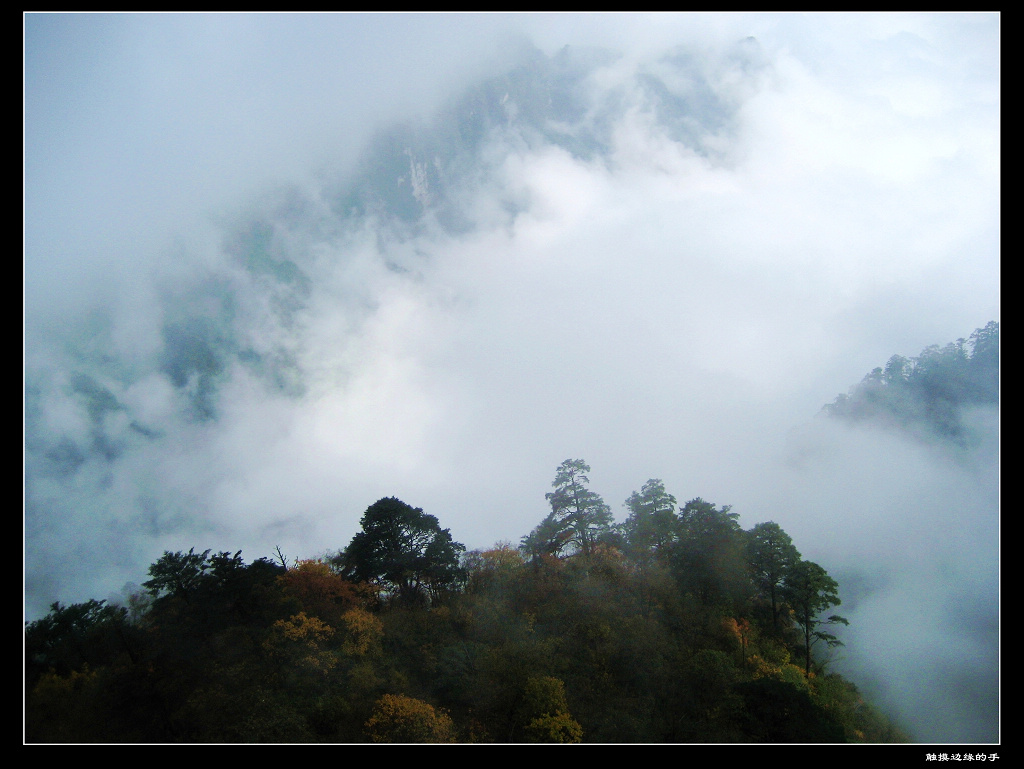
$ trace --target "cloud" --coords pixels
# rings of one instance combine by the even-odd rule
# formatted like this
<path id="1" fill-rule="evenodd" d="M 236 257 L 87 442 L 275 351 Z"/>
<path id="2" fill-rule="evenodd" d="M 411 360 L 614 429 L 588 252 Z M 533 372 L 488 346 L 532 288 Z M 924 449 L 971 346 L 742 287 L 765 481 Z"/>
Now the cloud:
<path id="1" fill-rule="evenodd" d="M 876 701 L 900 715 L 910 732 L 922 740 L 998 741 L 998 474 L 996 409 L 974 413 L 972 423 L 985 440 L 971 451 L 956 451 L 904 435 L 865 426 L 851 427 L 821 419 L 792 433 L 787 455 L 771 468 L 773 491 L 765 495 L 763 486 L 755 486 L 746 509 L 779 522 L 793 537 L 805 557 L 827 565 L 840 584 L 844 603 L 838 611 L 852 623 L 841 632 L 846 644 L 838 665 Z"/>

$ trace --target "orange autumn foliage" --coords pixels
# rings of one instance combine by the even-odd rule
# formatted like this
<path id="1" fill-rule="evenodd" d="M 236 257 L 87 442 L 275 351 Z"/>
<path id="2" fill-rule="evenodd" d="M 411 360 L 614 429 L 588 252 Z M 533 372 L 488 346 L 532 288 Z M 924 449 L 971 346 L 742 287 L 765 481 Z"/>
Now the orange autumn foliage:
<path id="1" fill-rule="evenodd" d="M 295 566 L 279 577 L 286 593 L 297 599 L 303 611 L 308 615 L 318 617 L 330 625 L 337 627 L 341 621 L 341 617 L 350 609 L 365 606 L 368 599 L 365 589 L 358 585 L 346 580 L 331 570 L 330 566 L 320 559 L 299 560 Z"/>

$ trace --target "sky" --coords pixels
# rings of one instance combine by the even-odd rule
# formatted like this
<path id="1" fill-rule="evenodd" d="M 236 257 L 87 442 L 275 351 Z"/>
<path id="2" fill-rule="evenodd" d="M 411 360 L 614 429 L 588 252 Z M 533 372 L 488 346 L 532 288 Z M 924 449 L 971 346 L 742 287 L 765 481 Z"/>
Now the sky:
<path id="1" fill-rule="evenodd" d="M 274 553 L 306 559 L 345 547 L 370 503 L 391 495 L 433 514 L 469 550 L 519 540 L 541 521 L 557 465 L 569 457 L 587 461 L 593 489 L 624 519 L 623 501 L 653 477 L 681 502 L 698 496 L 737 511 L 743 528 L 774 519 L 804 553 L 850 587 L 839 667 L 923 742 L 990 742 L 998 740 L 998 414 L 973 415 L 983 440 L 969 452 L 821 419 L 819 409 L 896 353 L 911 357 L 999 320 L 1000 17 L 980 14 L 332 14 L 28 14 L 24 18 L 25 619 L 40 617 L 51 603 L 123 596 L 164 550 L 242 550 L 247 561 Z M 471 147 L 451 143 L 473 113 L 463 100 L 484 82 L 502 86 L 504 116 Z M 540 71 L 557 97 L 541 104 L 507 74 Z M 396 219 L 389 207 L 402 196 L 416 216 Z M 558 91 L 555 72 L 572 72 L 570 91 Z M 388 156 L 381 135 L 401 138 Z"/>

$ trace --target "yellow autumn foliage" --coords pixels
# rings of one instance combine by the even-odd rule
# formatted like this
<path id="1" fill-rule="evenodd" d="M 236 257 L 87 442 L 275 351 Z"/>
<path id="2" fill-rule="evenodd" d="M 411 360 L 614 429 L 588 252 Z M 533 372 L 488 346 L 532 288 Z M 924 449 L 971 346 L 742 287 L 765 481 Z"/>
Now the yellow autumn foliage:
<path id="1" fill-rule="evenodd" d="M 336 665 L 337 659 L 330 651 L 323 649 L 323 645 L 335 634 L 335 630 L 317 617 L 308 617 L 304 611 L 285 620 L 279 620 L 274 623 L 270 637 L 262 644 L 267 651 L 280 658 L 289 658 L 298 664 L 318 672 L 327 673 Z"/>
<path id="2" fill-rule="evenodd" d="M 407 695 L 383 695 L 376 703 L 372 715 L 365 725 L 366 734 L 375 743 L 455 743 L 455 731 L 453 722 L 446 712 L 436 709 L 430 704 Z"/>
<path id="3" fill-rule="evenodd" d="M 345 638 L 342 648 L 345 654 L 352 656 L 363 656 L 380 648 L 380 642 L 383 636 L 383 626 L 377 617 L 364 609 L 354 608 L 342 614 L 342 622 L 344 626 Z"/>

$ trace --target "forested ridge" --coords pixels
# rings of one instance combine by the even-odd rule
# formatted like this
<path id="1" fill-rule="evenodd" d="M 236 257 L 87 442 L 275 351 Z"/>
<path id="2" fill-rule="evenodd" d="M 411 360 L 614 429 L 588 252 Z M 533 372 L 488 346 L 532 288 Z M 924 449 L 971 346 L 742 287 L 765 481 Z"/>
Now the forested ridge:
<path id="1" fill-rule="evenodd" d="M 26 739 L 30 742 L 890 742 L 906 738 L 864 700 L 854 684 L 829 669 L 831 654 L 842 642 L 830 631 L 847 621 L 831 611 L 841 604 L 838 585 L 822 566 L 805 560 L 784 530 L 771 521 L 743 530 L 735 512 L 697 497 L 679 506 L 660 480 L 650 479 L 626 501 L 627 520 L 616 525 L 604 500 L 589 488 L 589 467 L 581 460 L 566 460 L 559 468 L 548 500 L 551 511 L 516 547 L 508 542 L 468 553 L 433 516 L 396 498 L 383 498 L 365 510 L 361 530 L 344 549 L 320 558 L 291 561 L 281 552 L 245 564 L 240 552 L 167 552 L 149 568 L 149 578 L 124 607 L 96 600 L 65 606 L 55 603 L 47 616 L 26 626 Z"/>
<path id="2" fill-rule="evenodd" d="M 961 338 L 944 346 L 929 345 L 916 357 L 892 356 L 884 367 L 876 367 L 857 385 L 823 408 L 828 415 L 849 420 L 882 422 L 927 437 L 935 436 L 968 445 L 973 439 L 970 427 L 964 423 L 964 412 L 972 407 L 997 406 L 999 398 L 999 324 L 991 320 L 986 326 L 975 330 L 968 339 Z"/>
<path id="3" fill-rule="evenodd" d="M 616 524 L 610 506 L 590 485 L 590 467 L 581 459 L 564 460 L 546 497 L 549 513 L 516 545 L 501 541 L 489 549 L 468 551 L 435 516 L 390 496 L 367 507 L 358 532 L 345 548 L 314 558 L 289 558 L 280 551 L 246 564 L 240 552 L 165 552 L 124 606 L 96 600 L 66 606 L 56 602 L 42 619 L 25 624 L 25 737 L 28 742 L 178 742 L 697 743 L 904 742 L 910 738 L 867 702 L 854 684 L 831 668 L 841 642 L 840 587 L 823 566 L 805 559 L 783 527 L 769 520 L 744 530 L 735 511 L 697 497 L 680 504 L 660 479 L 650 479 L 625 500 L 626 519 Z M 966 407 L 998 403 L 998 323 L 944 347 L 929 347 L 913 360 L 896 356 L 824 409 L 832 417 L 875 420 L 964 443 L 972 437 L 962 418 Z"/>

